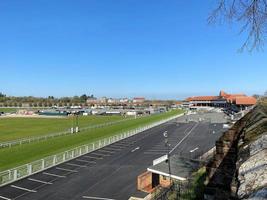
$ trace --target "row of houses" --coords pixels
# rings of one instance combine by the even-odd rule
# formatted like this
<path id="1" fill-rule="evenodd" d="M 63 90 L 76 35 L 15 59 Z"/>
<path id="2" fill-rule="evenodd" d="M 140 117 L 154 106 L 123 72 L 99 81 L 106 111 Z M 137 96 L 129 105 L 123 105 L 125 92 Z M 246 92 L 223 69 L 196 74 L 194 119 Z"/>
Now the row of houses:
<path id="1" fill-rule="evenodd" d="M 86 104 L 126 104 L 130 103 L 137 104 L 141 104 L 145 102 L 145 98 L 141 97 L 136 97 L 132 99 L 126 98 L 111 98 L 103 97 L 99 98 L 93 97 L 89 97 L 91 98 L 88 98 L 86 102 L 88 103 Z"/>

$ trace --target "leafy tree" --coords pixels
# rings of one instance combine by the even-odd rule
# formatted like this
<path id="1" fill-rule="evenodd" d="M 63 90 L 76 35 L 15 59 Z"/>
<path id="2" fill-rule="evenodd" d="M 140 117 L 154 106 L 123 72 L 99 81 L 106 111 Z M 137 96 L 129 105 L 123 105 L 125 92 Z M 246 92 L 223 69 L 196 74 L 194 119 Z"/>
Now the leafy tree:
<path id="1" fill-rule="evenodd" d="M 84 102 L 86 101 L 88 97 L 86 96 L 88 95 L 84 94 L 80 96 L 81 101 Z"/>

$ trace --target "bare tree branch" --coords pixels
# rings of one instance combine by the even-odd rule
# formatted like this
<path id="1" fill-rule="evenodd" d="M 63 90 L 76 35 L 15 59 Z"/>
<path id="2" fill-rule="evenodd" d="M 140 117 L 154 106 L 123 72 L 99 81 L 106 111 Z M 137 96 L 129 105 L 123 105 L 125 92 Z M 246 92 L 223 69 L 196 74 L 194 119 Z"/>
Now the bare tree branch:
<path id="1" fill-rule="evenodd" d="M 218 5 L 212 12 L 208 18 L 208 23 L 213 24 L 219 22 L 225 21 L 229 21 L 230 23 L 237 22 L 242 24 L 241 28 L 240 33 L 247 33 L 247 38 L 244 42 L 240 50 L 249 49 L 247 50 L 251 51 L 255 49 L 259 50 L 263 48 L 266 35 L 267 35 L 267 0 L 218 0 Z"/>

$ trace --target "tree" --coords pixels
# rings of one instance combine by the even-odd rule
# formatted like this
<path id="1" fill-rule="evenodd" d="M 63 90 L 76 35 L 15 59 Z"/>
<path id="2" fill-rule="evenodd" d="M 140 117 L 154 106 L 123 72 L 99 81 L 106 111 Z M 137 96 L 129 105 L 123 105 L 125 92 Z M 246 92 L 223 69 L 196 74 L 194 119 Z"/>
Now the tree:
<path id="1" fill-rule="evenodd" d="M 0 97 L 6 97 L 6 95 L 1 92 L 0 93 Z"/>
<path id="2" fill-rule="evenodd" d="M 208 23 L 214 23 L 220 21 L 228 21 L 231 23 L 237 22 L 238 23 L 243 23 L 241 28 L 240 33 L 247 32 L 248 34 L 246 39 L 241 48 L 241 50 L 247 49 L 251 51 L 255 49 L 262 49 L 267 32 L 267 0 L 218 0 L 218 6 L 213 10 L 208 19 Z"/>
<path id="3" fill-rule="evenodd" d="M 86 102 L 87 98 L 88 98 L 86 94 L 84 94 L 80 96 L 80 98 L 82 102 Z"/>

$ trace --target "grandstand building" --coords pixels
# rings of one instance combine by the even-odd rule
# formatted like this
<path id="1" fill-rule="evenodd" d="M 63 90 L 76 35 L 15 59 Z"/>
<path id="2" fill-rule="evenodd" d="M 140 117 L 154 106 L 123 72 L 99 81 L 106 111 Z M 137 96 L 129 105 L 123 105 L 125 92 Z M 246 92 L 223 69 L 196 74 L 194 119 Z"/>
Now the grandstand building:
<path id="1" fill-rule="evenodd" d="M 227 94 L 226 92 L 222 91 L 220 91 L 219 96 L 202 96 L 190 97 L 186 99 L 186 101 L 189 105 L 196 106 L 209 106 L 213 107 L 232 108 L 238 110 L 242 110 L 247 108 L 248 107 L 252 106 L 256 103 L 256 99 L 255 98 L 250 96 L 246 96 L 245 94 Z"/>

